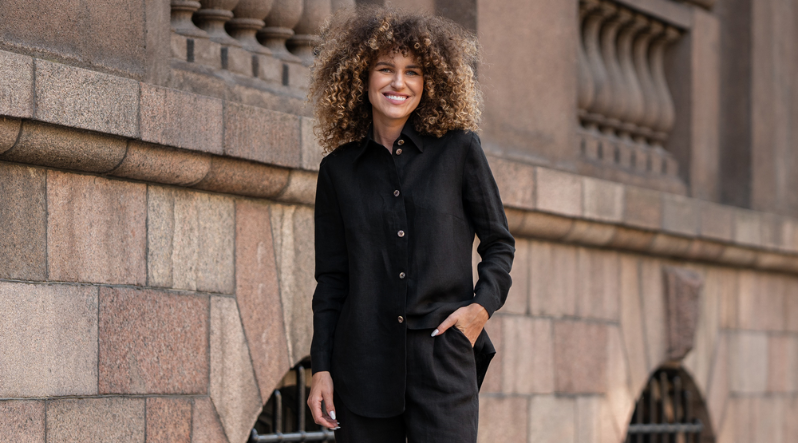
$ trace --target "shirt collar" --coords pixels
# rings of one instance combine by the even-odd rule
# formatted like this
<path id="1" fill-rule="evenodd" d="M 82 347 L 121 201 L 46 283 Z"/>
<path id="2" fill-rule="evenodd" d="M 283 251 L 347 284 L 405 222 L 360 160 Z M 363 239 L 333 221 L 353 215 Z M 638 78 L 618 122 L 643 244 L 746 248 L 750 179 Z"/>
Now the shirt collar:
<path id="1" fill-rule="evenodd" d="M 401 132 L 400 139 L 410 140 L 418 149 L 422 154 L 424 149 L 423 138 L 414 128 L 413 121 L 412 116 L 405 124 Z M 373 126 L 370 126 L 366 135 L 361 142 L 358 154 L 355 158 L 355 162 L 365 153 L 371 141 L 372 142 L 376 143 L 373 138 Z"/>

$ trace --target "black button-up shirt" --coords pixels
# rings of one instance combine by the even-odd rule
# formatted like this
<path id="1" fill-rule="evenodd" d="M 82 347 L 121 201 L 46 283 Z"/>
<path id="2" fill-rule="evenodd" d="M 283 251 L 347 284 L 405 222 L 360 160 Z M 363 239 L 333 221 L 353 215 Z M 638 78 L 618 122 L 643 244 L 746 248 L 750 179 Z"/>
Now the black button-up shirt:
<path id="1" fill-rule="evenodd" d="M 391 152 L 368 136 L 364 140 L 343 145 L 323 159 L 319 172 L 315 208 L 316 290 L 313 297 L 314 329 L 311 351 L 313 372 L 331 371 L 336 391 L 353 412 L 374 417 L 399 415 L 404 409 L 405 353 L 405 329 L 433 329 L 459 307 L 474 303 L 482 305 L 490 315 L 504 304 L 511 282 L 510 273 L 514 252 L 514 240 L 509 231 L 498 189 L 476 133 L 452 130 L 440 138 L 419 135 L 408 121 Z M 478 251 L 482 259 L 478 267 L 479 279 L 474 287 L 472 272 L 472 250 L 475 234 L 479 237 Z"/>

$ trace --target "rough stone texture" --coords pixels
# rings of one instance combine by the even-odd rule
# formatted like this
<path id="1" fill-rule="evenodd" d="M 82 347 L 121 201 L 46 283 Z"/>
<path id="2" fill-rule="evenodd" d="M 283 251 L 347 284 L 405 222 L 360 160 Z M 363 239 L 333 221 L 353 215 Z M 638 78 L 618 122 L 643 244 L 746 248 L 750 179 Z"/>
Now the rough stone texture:
<path id="1" fill-rule="evenodd" d="M 768 338 L 765 334 L 752 332 L 738 332 L 730 336 L 730 389 L 736 393 L 763 393 L 767 390 L 768 364 Z"/>
<path id="2" fill-rule="evenodd" d="M 49 275 L 50 280 L 143 285 L 146 280 L 146 187 L 142 184 L 108 180 L 103 178 L 48 171 L 47 193 L 49 218 L 48 223 L 48 253 Z"/>
<path id="3" fill-rule="evenodd" d="M 300 117 L 301 150 L 302 168 L 309 170 L 318 171 L 321 161 L 323 157 L 322 152 L 322 148 L 319 144 L 314 132 L 313 128 L 316 123 L 315 119 L 304 117 Z"/>
<path id="4" fill-rule="evenodd" d="M 606 406 L 608 415 L 617 430 L 625 430 L 631 419 L 635 406 L 635 394 L 639 391 L 630 392 L 629 382 L 630 378 L 624 346 L 619 327 L 610 325 L 608 333 L 607 352 L 607 377 Z"/>
<path id="5" fill-rule="evenodd" d="M 503 388 L 503 362 L 506 352 L 504 347 L 503 332 L 503 320 L 504 316 L 499 313 L 495 315 L 486 323 L 485 328 L 497 352 L 491 362 L 480 391 L 482 393 L 501 393 Z"/>
<path id="6" fill-rule="evenodd" d="M 17 443 L 43 443 L 45 440 L 45 401 L 37 401 L 10 400 L 12 401 L 0 401 L 0 433 L 6 441 Z"/>
<path id="7" fill-rule="evenodd" d="M 536 168 L 536 196 L 537 210 L 571 216 L 582 216 L 582 179 L 580 176 L 545 168 Z"/>
<path id="8" fill-rule="evenodd" d="M 710 202 L 700 202 L 700 235 L 703 237 L 729 242 L 734 240 L 734 214 L 733 210 L 726 206 Z"/>
<path id="9" fill-rule="evenodd" d="M 12 117 L 28 118 L 33 115 L 33 83 L 34 63 L 32 57 L 4 51 L 0 51 L 0 115 Z"/>
<path id="10" fill-rule="evenodd" d="M 591 246 L 603 246 L 609 243 L 615 237 L 615 225 L 613 225 L 577 219 L 573 221 L 572 228 L 562 240 L 566 242 L 574 243 Z"/>
<path id="11" fill-rule="evenodd" d="M 516 249 L 511 272 L 512 284 L 505 302 L 501 309 L 501 313 L 516 314 L 526 314 L 529 298 L 531 241 L 523 238 L 518 238 L 515 245 Z"/>
<path id="12" fill-rule="evenodd" d="M 129 137 L 139 136 L 138 124 L 139 102 L 139 83 L 133 80 L 43 60 L 37 59 L 35 63 L 35 117 L 43 121 L 73 127 Z"/>
<path id="13" fill-rule="evenodd" d="M 310 77 L 310 71 L 308 67 L 297 63 L 284 63 L 283 66 L 286 66 L 288 70 L 288 84 L 287 86 L 298 89 L 306 89 L 309 87 Z"/>
<path id="14" fill-rule="evenodd" d="M 226 434 L 231 442 L 244 442 L 261 410 L 262 404 L 250 357 L 235 300 L 224 297 L 211 297 L 210 361 L 211 367 L 210 396 L 216 408 Z"/>
<path id="15" fill-rule="evenodd" d="M 576 315 L 577 248 L 570 246 L 545 242 L 531 241 L 530 260 L 531 264 L 529 282 L 530 311 L 532 315 L 559 317 Z"/>
<path id="16" fill-rule="evenodd" d="M 637 187 L 625 186 L 625 201 L 623 222 L 631 226 L 649 229 L 659 229 L 661 225 L 663 209 L 661 195 L 659 192 Z"/>
<path id="17" fill-rule="evenodd" d="M 697 201 L 686 197 L 673 194 L 664 193 L 662 196 L 663 207 L 662 212 L 662 229 L 669 232 L 690 236 L 694 236 L 698 233 L 699 223 L 699 214 Z"/>
<path id="18" fill-rule="evenodd" d="M 146 425 L 147 443 L 190 443 L 191 437 L 191 419 L 192 405 L 190 399 L 178 398 L 164 398 L 152 397 L 146 399 Z"/>
<path id="19" fill-rule="evenodd" d="M 114 169 L 125 157 L 127 142 L 122 138 L 30 121 L 24 121 L 19 139 L 15 146 L 0 157 L 5 160 L 23 163 L 33 164 L 80 171 L 103 173 Z"/>
<path id="20" fill-rule="evenodd" d="M 241 318 L 247 339 L 260 392 L 261 398 L 268 399 L 276 386 L 291 366 L 289 361 L 285 327 L 272 236 L 269 207 L 264 204 L 241 200 L 236 203 L 236 297 L 240 308 Z"/>
<path id="21" fill-rule="evenodd" d="M 739 272 L 735 270 L 723 270 L 724 277 L 720 280 L 723 288 L 722 295 L 719 300 L 719 322 L 721 328 L 730 329 L 737 328 L 738 322 L 739 286 Z"/>
<path id="22" fill-rule="evenodd" d="M 554 347 L 557 351 L 554 355 L 554 375 L 556 391 L 564 393 L 602 393 L 606 391 L 607 385 L 607 353 L 608 327 L 603 324 L 567 320 L 569 321 L 555 321 L 553 330 L 554 340 Z"/>
<path id="23" fill-rule="evenodd" d="M 734 211 L 734 241 L 747 245 L 758 246 L 761 244 L 761 214 L 757 212 L 738 209 Z"/>
<path id="24" fill-rule="evenodd" d="M 283 202 L 311 205 L 315 203 L 317 176 L 315 172 L 306 171 L 299 169 L 293 169 L 290 171 L 288 183 L 276 199 Z"/>
<path id="25" fill-rule="evenodd" d="M 700 311 L 699 300 L 701 290 L 703 286 L 703 280 L 701 276 L 688 269 L 676 267 L 664 267 L 665 280 L 667 356 L 668 360 L 680 360 L 693 349 L 694 338 Z"/>
<path id="26" fill-rule="evenodd" d="M 795 392 L 796 388 L 796 373 L 798 373 L 798 338 L 788 335 L 771 335 L 768 339 L 768 348 L 767 352 L 768 358 L 767 391 L 777 393 Z"/>
<path id="27" fill-rule="evenodd" d="M 46 171 L 25 166 L 0 163 L 0 227 L 3 233 L 0 237 L 0 270 L 0 278 L 43 281 L 46 276 L 46 178 Z"/>
<path id="28" fill-rule="evenodd" d="M 61 396 L 66 395 L 92 395 L 97 393 L 97 289 L 92 287 L 59 285 L 36 285 L 24 283 L 0 282 L 0 353 L 3 357 L 0 361 L 0 398 Z"/>
<path id="29" fill-rule="evenodd" d="M 496 181 L 500 191 L 503 204 L 506 206 L 523 209 L 535 209 L 535 168 L 531 166 L 516 162 L 509 161 L 496 157 L 491 156 L 489 159 L 491 171 Z"/>
<path id="30" fill-rule="evenodd" d="M 99 390 L 101 394 L 121 393 L 126 394 L 188 394 L 207 393 L 208 373 L 207 339 L 208 327 L 208 298 L 186 295 L 179 295 L 156 291 L 121 288 L 101 288 L 100 293 L 99 318 Z"/>
<path id="31" fill-rule="evenodd" d="M 502 323 L 502 338 L 505 354 L 502 361 L 503 381 L 503 392 L 510 394 L 520 394 L 553 393 L 555 386 L 555 367 L 556 357 L 553 346 L 552 329 L 552 321 L 547 319 L 537 319 L 520 316 L 504 316 Z"/>
<path id="32" fill-rule="evenodd" d="M 573 398 L 550 396 L 534 396 L 529 401 L 529 441 L 536 443 L 578 443 L 575 430 L 576 422 L 576 402 Z M 525 440 L 493 440 L 493 442 L 520 441 Z"/>
<path id="33" fill-rule="evenodd" d="M 223 125 L 223 103 L 221 99 L 150 85 L 143 83 L 141 87 L 141 109 L 140 116 L 141 138 L 144 141 L 222 155 Z"/>
<path id="34" fill-rule="evenodd" d="M 786 329 L 791 332 L 798 332 L 798 292 L 794 288 L 798 287 L 798 279 L 792 278 L 785 278 L 784 286 L 786 290 L 785 293 L 786 317 Z"/>
<path id="35" fill-rule="evenodd" d="M 732 400 L 734 405 L 734 421 L 733 426 L 736 443 L 753 442 L 762 442 L 785 443 L 793 440 L 784 440 L 783 427 L 779 426 L 784 408 L 784 403 L 781 398 L 775 397 L 742 396 Z"/>
<path id="36" fill-rule="evenodd" d="M 293 365 L 309 354 L 312 334 L 312 296 L 315 289 L 314 268 L 315 253 L 313 243 L 314 229 L 312 208 L 302 206 L 272 205 L 271 210 L 271 223 L 278 268 L 282 303 L 289 343 L 289 359 Z"/>
<path id="37" fill-rule="evenodd" d="M 298 116 L 256 107 L 227 102 L 224 111 L 224 153 L 229 156 L 247 159 L 265 163 L 291 167 L 301 167 L 300 120 Z"/>
<path id="38" fill-rule="evenodd" d="M 251 163 L 235 159 L 220 157 L 213 157 L 211 163 L 211 168 L 206 177 L 194 186 L 199 189 L 262 198 L 272 198 L 276 196 L 284 189 L 288 182 L 289 170 L 287 169 Z"/>
<path id="39" fill-rule="evenodd" d="M 643 336 L 646 342 L 647 369 L 651 371 L 664 362 L 666 353 L 666 319 L 661 266 L 661 260 L 645 259 L 641 261 L 640 277 L 641 281 L 641 304 L 644 321 L 644 332 Z"/>
<path id="40" fill-rule="evenodd" d="M 225 434 L 216 411 L 212 402 L 208 397 L 197 398 L 193 401 L 192 418 L 192 443 L 229 443 Z"/>
<path id="41" fill-rule="evenodd" d="M 617 429 L 610 415 L 610 412 L 605 399 L 599 396 L 581 396 L 576 398 L 576 442 L 616 442 L 620 441 L 624 433 Z"/>
<path id="42" fill-rule="evenodd" d="M 714 362 L 710 376 L 705 398 L 706 403 L 710 417 L 714 426 L 722 422 L 724 416 L 728 417 L 727 409 L 727 401 L 729 398 L 729 354 L 728 341 L 726 333 L 719 338 L 717 349 L 714 356 Z"/>
<path id="43" fill-rule="evenodd" d="M 583 212 L 585 217 L 591 219 L 610 222 L 618 222 L 622 221 L 624 209 L 624 187 L 619 184 L 601 180 L 585 177 L 583 180 L 584 203 Z"/>
<path id="44" fill-rule="evenodd" d="M 71 443 L 98 443 L 107 442 L 130 443 L 145 443 L 145 398 L 130 398 L 108 397 L 106 398 L 49 400 L 47 406 L 47 418 L 46 429 L 48 441 Z"/>
<path id="45" fill-rule="evenodd" d="M 527 442 L 527 434 L 528 400 L 523 397 L 509 397 L 505 398 L 489 397 L 480 397 L 479 431 L 477 441 L 479 443 L 512 442 Z"/>
<path id="46" fill-rule="evenodd" d="M 17 140 L 20 132 L 22 121 L 18 119 L 0 116 L 0 154 L 4 153 L 13 147 Z"/>
<path id="47" fill-rule="evenodd" d="M 619 266 L 618 253 L 613 251 L 608 252 L 585 248 L 577 248 L 577 274 L 576 284 L 577 302 L 577 315 L 583 318 L 594 318 L 617 321 L 619 314 Z"/>
<path id="48" fill-rule="evenodd" d="M 639 259 L 633 256 L 621 255 L 620 260 L 620 304 L 621 310 L 620 323 L 624 344 L 629 362 L 629 370 L 632 392 L 640 392 L 648 379 L 648 366 L 646 356 L 646 350 L 640 292 Z"/>
<path id="49" fill-rule="evenodd" d="M 210 169 L 211 157 L 181 150 L 168 148 L 132 140 L 128 144 L 127 152 L 123 161 L 110 175 L 150 182 L 185 186 L 189 186 L 198 182 L 204 178 Z"/>
<path id="50" fill-rule="evenodd" d="M 222 58 L 221 56 L 222 46 L 218 43 L 205 38 L 199 39 L 191 39 L 194 43 L 194 62 L 198 64 L 210 67 L 216 69 L 222 69 Z"/>
<path id="51" fill-rule="evenodd" d="M 701 392 L 708 392 L 710 371 L 713 367 L 717 336 L 719 331 L 719 299 L 724 296 L 722 280 L 728 273 L 725 269 L 710 267 L 704 271 L 704 288 L 699 300 L 697 324 L 694 335 L 693 350 L 687 354 L 684 360 L 684 365 L 690 372 Z"/>
<path id="52" fill-rule="evenodd" d="M 231 72 L 247 76 L 253 76 L 252 54 L 248 51 L 244 49 L 231 46 L 223 47 L 222 51 L 226 52 L 226 63 L 223 62 L 223 67 Z"/>
<path id="53" fill-rule="evenodd" d="M 280 60 L 270 56 L 254 54 L 254 62 L 257 63 L 257 68 L 255 73 L 257 78 L 270 82 L 280 83 L 282 79 L 282 64 Z"/>
<path id="54" fill-rule="evenodd" d="M 746 270 L 740 272 L 738 290 L 738 326 L 743 329 L 773 331 L 783 331 L 786 319 L 785 289 L 782 285 L 783 281 L 771 274 L 766 274 L 754 271 Z"/>
<path id="55" fill-rule="evenodd" d="M 197 192 L 154 186 L 148 186 L 148 281 L 151 286 L 233 294 L 234 286 L 234 202 L 230 198 Z"/>

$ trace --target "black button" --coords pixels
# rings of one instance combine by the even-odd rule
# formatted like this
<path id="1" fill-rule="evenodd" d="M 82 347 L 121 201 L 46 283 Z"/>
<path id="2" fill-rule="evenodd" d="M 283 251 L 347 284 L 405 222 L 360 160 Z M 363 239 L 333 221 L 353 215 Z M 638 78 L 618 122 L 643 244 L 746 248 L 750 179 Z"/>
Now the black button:
<path id="1" fill-rule="evenodd" d="M 397 197 L 400 195 L 400 191 L 399 190 L 395 190 L 393 193 L 394 196 Z"/>
<path id="2" fill-rule="evenodd" d="M 402 279 L 403 279 L 407 276 L 406 275 L 404 272 L 400 272 L 399 274 L 399 278 Z"/>
<path id="3" fill-rule="evenodd" d="M 399 148 L 396 151 L 396 155 L 401 155 L 403 151 L 401 150 L 403 149 Z"/>

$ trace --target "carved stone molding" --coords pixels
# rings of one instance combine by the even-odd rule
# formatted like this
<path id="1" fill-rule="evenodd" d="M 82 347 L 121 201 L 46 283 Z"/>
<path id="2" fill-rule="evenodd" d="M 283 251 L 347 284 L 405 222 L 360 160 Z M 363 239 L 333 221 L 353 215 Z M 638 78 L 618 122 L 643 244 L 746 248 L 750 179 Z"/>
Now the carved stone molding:
<path id="1" fill-rule="evenodd" d="M 672 361 L 682 360 L 693 348 L 694 340 L 699 314 L 700 307 L 699 302 L 701 290 L 703 286 L 703 278 L 695 272 L 684 268 L 674 267 L 663 267 L 665 292 L 666 316 L 667 358 Z"/>

